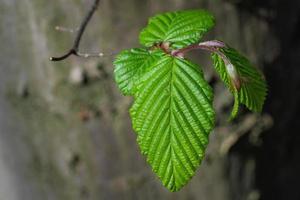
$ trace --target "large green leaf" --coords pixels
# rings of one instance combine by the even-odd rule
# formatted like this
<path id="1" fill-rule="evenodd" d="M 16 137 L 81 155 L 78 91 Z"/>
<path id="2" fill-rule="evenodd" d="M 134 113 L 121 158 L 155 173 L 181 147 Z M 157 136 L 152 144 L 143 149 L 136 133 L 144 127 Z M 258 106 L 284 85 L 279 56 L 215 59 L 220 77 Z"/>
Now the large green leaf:
<path id="1" fill-rule="evenodd" d="M 134 103 L 130 111 L 133 122 L 133 126 L 138 136 L 137 140 L 143 154 L 147 155 L 147 160 L 154 171 L 169 190 L 176 191 L 183 187 L 194 174 L 204 155 L 205 149 L 208 142 L 208 137 L 210 132 L 214 126 L 214 119 L 215 115 L 212 107 L 213 95 L 212 89 L 205 80 L 202 72 L 198 66 L 186 60 L 165 55 L 142 77 L 139 83 Z"/>
<path id="2" fill-rule="evenodd" d="M 234 49 L 229 47 L 223 48 L 218 48 L 219 53 L 214 53 L 212 56 L 214 63 L 215 68 L 226 85 L 235 96 L 235 107 L 232 114 L 232 118 L 236 116 L 237 110 L 237 105 L 240 103 L 244 104 L 249 109 L 255 112 L 261 112 L 266 97 L 267 91 L 267 86 L 265 80 L 260 72 L 252 65 L 248 59 L 243 56 Z"/>
<path id="3" fill-rule="evenodd" d="M 114 62 L 115 69 L 114 67 L 115 80 L 119 88 L 124 95 L 131 95 L 134 93 L 135 85 L 137 85 L 141 76 L 147 72 L 155 62 L 159 60 L 163 55 L 163 51 L 156 49 L 152 51 L 140 48 L 134 48 L 136 49 L 125 50 L 120 53 L 116 58 Z"/>
<path id="4" fill-rule="evenodd" d="M 134 129 L 137 134 L 137 140 L 143 154 L 147 156 L 147 161 L 166 187 L 172 191 L 177 191 L 189 181 L 202 161 L 208 141 L 209 135 L 214 126 L 215 113 L 212 107 L 213 95 L 212 89 L 205 80 L 202 72 L 198 66 L 181 57 L 190 50 L 200 48 L 214 52 L 212 56 L 215 67 L 221 78 L 233 94 L 235 101 L 231 117 L 236 117 L 240 102 L 253 111 L 261 111 L 267 92 L 266 84 L 260 72 L 243 56 L 233 49 L 220 42 L 212 41 L 198 43 L 206 32 L 214 26 L 214 17 L 208 12 L 201 10 L 181 11 L 164 13 L 151 18 L 148 25 L 140 34 L 140 42 L 145 48 L 127 50 L 120 53 L 114 62 L 115 68 L 114 73 L 117 84 L 124 95 L 133 95 L 135 100 L 130 112 Z"/>
<path id="5" fill-rule="evenodd" d="M 155 17 L 150 18 L 149 22 L 147 26 L 140 34 L 140 43 L 146 47 L 150 47 L 157 43 L 164 42 L 169 42 L 173 48 L 181 48 L 191 44 L 199 42 L 203 35 L 208 31 L 214 26 L 214 18 L 209 12 L 202 10 L 193 10 L 191 11 L 184 11 L 170 12 L 154 16 Z"/>

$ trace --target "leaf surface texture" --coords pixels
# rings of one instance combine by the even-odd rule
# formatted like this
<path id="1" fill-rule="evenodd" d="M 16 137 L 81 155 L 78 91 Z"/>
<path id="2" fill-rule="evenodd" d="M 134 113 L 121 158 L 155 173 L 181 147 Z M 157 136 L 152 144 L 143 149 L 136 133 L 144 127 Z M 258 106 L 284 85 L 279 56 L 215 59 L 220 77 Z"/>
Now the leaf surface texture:
<path id="1" fill-rule="evenodd" d="M 170 12 L 154 16 L 155 17 L 150 18 L 149 22 L 146 28 L 141 31 L 140 36 L 140 43 L 146 47 L 150 47 L 160 42 L 169 42 L 173 48 L 181 48 L 200 41 L 204 34 L 210 30 L 214 26 L 215 22 L 214 18 L 209 12 L 202 10 L 192 10 L 190 11 L 184 11 Z"/>
<path id="2" fill-rule="evenodd" d="M 140 48 L 133 48 L 135 49 L 126 50 L 122 51 L 116 58 L 114 62 L 114 66 L 115 66 L 114 70 L 115 80 L 119 88 L 124 95 L 133 95 L 135 89 L 137 84 L 138 84 L 140 79 L 151 67 L 154 64 L 164 55 L 162 51 L 157 49 L 152 51 L 146 49 Z"/>
<path id="3" fill-rule="evenodd" d="M 194 174 L 204 155 L 205 149 L 208 142 L 208 137 L 210 132 L 214 126 L 214 111 L 212 107 L 213 95 L 212 89 L 204 79 L 203 75 L 198 66 L 184 59 L 180 59 L 165 55 L 151 69 L 142 79 L 141 83 L 138 87 L 138 91 L 135 95 L 135 100 L 130 112 L 133 122 L 133 126 L 138 136 L 137 140 L 143 154 L 147 155 L 147 161 L 166 187 L 172 191 L 176 191 L 186 184 Z"/>

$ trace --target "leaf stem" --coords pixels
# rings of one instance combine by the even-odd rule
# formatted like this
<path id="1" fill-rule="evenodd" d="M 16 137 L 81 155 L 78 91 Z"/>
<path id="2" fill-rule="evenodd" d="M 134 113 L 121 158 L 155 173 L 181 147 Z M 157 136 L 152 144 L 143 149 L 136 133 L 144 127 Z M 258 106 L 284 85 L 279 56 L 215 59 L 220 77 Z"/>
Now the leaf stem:
<path id="1" fill-rule="evenodd" d="M 184 48 L 178 49 L 171 51 L 171 55 L 174 56 L 182 58 L 184 58 L 185 54 L 192 50 L 199 49 L 206 50 L 210 52 L 218 54 L 222 59 L 223 60 L 226 67 L 226 69 L 233 83 L 232 83 L 234 87 L 238 90 L 240 89 L 240 80 L 238 76 L 238 74 L 235 68 L 227 57 L 219 48 L 223 48 L 227 47 L 226 44 L 218 40 L 210 40 L 212 41 L 207 41 L 196 44 L 193 44 Z"/>
<path id="2" fill-rule="evenodd" d="M 224 54 L 219 51 L 218 48 L 222 48 L 226 47 L 225 43 L 222 42 L 217 40 L 210 40 L 212 41 L 207 41 L 196 44 L 193 44 L 184 48 L 180 49 L 173 50 L 171 53 L 171 55 L 179 57 L 184 57 L 185 53 L 189 52 L 189 51 L 197 49 L 201 49 L 209 51 L 214 53 L 218 53 L 222 58 L 226 58 Z"/>

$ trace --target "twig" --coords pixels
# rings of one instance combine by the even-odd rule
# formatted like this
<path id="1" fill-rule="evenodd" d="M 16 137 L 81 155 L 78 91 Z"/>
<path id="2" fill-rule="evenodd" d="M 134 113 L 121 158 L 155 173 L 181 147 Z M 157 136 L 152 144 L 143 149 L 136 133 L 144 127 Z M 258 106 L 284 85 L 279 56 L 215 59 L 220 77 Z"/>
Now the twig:
<path id="1" fill-rule="evenodd" d="M 70 28 L 68 28 L 60 26 L 56 26 L 55 29 L 55 30 L 63 32 L 67 32 L 71 33 L 78 32 L 79 28 L 74 29 Z"/>
<path id="2" fill-rule="evenodd" d="M 96 55 L 82 54 L 78 52 L 78 51 L 81 39 L 83 34 L 85 30 L 87 25 L 91 19 L 97 8 L 99 4 L 100 0 L 94 0 L 94 2 L 89 11 L 83 20 L 80 26 L 73 44 L 72 48 L 65 54 L 59 57 L 50 57 L 50 60 L 53 61 L 60 61 L 65 59 L 72 55 L 78 56 L 89 57 L 93 57 Z M 99 52 L 98 56 L 103 56 L 103 54 Z"/>

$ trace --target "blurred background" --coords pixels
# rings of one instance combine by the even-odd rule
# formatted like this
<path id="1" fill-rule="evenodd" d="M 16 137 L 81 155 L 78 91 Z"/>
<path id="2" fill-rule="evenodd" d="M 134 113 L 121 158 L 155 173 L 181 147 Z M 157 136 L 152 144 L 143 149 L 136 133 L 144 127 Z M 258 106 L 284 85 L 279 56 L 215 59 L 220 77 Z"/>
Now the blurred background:
<path id="1" fill-rule="evenodd" d="M 199 51 L 190 54 L 191 59 L 201 65 L 215 92 L 215 106 L 217 114 L 217 126 L 211 134 L 206 157 L 195 176 L 186 187 L 176 193 L 171 193 L 165 189 L 147 164 L 136 143 L 136 136 L 132 130 L 128 109 L 132 102 L 132 98 L 122 96 L 114 83 L 112 61 L 114 56 L 90 59 L 72 57 L 60 62 L 50 62 L 49 57 L 65 53 L 72 45 L 75 34 L 55 30 L 56 26 L 76 29 L 94 0 L 0 0 L 0 196 L 0 200 L 124 200 L 296 200 L 300 200 L 300 135 L 298 127 L 300 120 L 300 0 L 179 0 L 101 0 L 99 8 L 88 26 L 80 47 L 82 52 L 93 52 L 116 53 L 125 48 L 138 47 L 138 33 L 146 25 L 148 17 L 161 12 L 188 9 L 208 8 L 216 17 L 217 23 L 215 28 L 207 35 L 205 39 L 221 39 L 245 54 L 250 60 L 264 72 L 269 86 L 269 92 L 263 113 L 259 116 L 243 109 L 235 122 L 227 122 L 232 104 L 232 97 L 215 74 L 207 53 Z"/>

